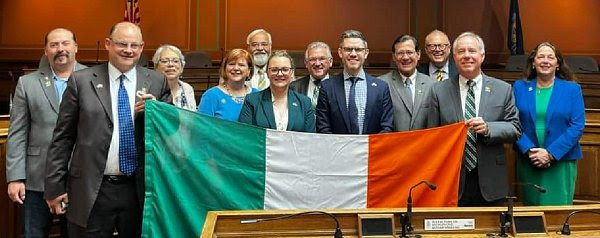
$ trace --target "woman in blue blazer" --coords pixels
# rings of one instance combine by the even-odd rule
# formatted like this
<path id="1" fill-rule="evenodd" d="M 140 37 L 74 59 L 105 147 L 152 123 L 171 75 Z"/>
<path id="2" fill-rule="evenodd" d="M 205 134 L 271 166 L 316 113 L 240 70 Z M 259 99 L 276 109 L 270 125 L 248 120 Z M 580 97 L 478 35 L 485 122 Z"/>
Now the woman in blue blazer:
<path id="1" fill-rule="evenodd" d="M 294 73 L 294 65 L 291 56 L 285 51 L 275 51 L 268 60 L 267 67 L 267 71 L 270 82 L 270 87 L 262 91 L 247 95 L 244 101 L 238 121 L 262 127 L 284 131 L 315 132 L 315 114 L 310 100 L 307 96 L 297 93 L 293 90 L 289 90 L 289 86 Z"/>
<path id="2" fill-rule="evenodd" d="M 516 104 L 523 129 L 523 136 L 515 143 L 519 153 L 517 161 L 517 174 L 520 182 L 537 184 L 547 189 L 547 193 L 541 194 L 530 186 L 522 186 L 523 193 L 522 197 L 524 205 L 571 205 L 573 201 L 577 171 L 577 160 L 583 157 L 579 142 L 582 135 L 585 123 L 585 111 L 581 87 L 574 82 L 575 78 L 573 74 L 565 63 L 560 51 L 551 43 L 545 42 L 538 45 L 529 56 L 524 71 L 525 79 L 516 81 L 514 85 L 514 92 Z"/>

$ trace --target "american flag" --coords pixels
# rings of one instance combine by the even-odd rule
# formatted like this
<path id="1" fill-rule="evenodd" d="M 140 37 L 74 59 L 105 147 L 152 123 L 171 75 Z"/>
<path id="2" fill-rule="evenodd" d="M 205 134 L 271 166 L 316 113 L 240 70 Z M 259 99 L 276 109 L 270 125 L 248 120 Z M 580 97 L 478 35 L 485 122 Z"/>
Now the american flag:
<path id="1" fill-rule="evenodd" d="M 124 21 L 133 23 L 139 25 L 140 21 L 140 17 L 139 0 L 127 0 L 126 5 L 126 7 L 124 15 Z"/>

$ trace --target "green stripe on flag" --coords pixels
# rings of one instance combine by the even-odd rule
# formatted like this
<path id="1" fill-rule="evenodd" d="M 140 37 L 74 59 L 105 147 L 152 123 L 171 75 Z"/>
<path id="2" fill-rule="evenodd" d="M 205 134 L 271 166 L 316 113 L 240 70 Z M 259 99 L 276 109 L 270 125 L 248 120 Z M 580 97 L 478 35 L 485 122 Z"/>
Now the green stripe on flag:
<path id="1" fill-rule="evenodd" d="M 265 147 L 266 133 L 265 129 L 219 119 L 180 109 L 165 103 L 150 100 L 146 103 L 145 116 L 145 197 L 142 236 L 147 237 L 199 237 L 205 220 L 207 211 L 212 210 L 263 209 L 265 176 Z"/>

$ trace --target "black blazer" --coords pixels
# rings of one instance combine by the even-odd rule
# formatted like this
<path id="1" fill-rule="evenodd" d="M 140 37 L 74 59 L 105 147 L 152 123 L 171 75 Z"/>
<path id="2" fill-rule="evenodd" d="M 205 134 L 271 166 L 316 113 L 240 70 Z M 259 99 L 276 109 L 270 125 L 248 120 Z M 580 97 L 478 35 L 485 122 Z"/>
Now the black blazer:
<path id="1" fill-rule="evenodd" d="M 309 88 L 310 76 L 308 75 L 305 76 L 300 78 L 295 80 L 295 81 L 290 84 L 290 89 L 291 89 L 301 94 L 306 95 L 307 95 L 308 89 Z"/>

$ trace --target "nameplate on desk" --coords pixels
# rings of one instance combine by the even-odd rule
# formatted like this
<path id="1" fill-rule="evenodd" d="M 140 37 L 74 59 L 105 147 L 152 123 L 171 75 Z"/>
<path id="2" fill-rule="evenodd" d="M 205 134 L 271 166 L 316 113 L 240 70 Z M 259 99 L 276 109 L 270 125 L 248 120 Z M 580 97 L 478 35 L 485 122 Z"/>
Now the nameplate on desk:
<path id="1" fill-rule="evenodd" d="M 475 230 L 475 219 L 424 219 L 424 230 L 429 231 L 438 231 L 459 230 Z"/>

